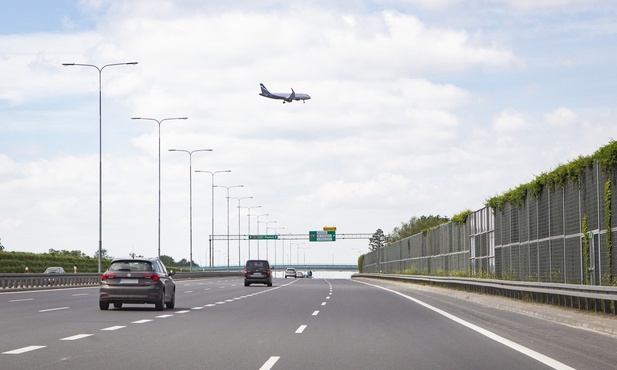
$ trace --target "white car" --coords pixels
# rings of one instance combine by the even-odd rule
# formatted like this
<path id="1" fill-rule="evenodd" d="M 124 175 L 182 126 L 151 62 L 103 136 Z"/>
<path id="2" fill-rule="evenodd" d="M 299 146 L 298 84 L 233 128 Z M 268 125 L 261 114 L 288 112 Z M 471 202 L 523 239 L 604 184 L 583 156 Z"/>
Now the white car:
<path id="1" fill-rule="evenodd" d="M 296 274 L 296 278 L 304 278 L 304 273 L 300 271 L 297 271 Z"/>
<path id="2" fill-rule="evenodd" d="M 287 268 L 285 271 L 285 278 L 290 277 L 296 278 L 296 270 L 293 268 Z"/>

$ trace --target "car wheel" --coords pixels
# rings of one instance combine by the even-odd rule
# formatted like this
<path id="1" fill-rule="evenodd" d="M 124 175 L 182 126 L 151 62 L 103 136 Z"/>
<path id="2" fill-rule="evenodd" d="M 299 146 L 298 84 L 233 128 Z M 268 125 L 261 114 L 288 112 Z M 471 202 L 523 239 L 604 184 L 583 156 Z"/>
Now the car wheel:
<path id="1" fill-rule="evenodd" d="M 246 287 L 250 286 L 250 283 L 246 281 L 244 283 L 245 288 Z"/>
<path id="2" fill-rule="evenodd" d="M 271 281 L 267 283 L 267 286 L 271 287 L 272 286 L 272 282 Z"/>
<path id="3" fill-rule="evenodd" d="M 164 289 L 161 294 L 160 299 L 159 301 L 155 303 L 155 309 L 159 311 L 162 311 L 164 308 L 164 300 L 165 294 Z"/>
<path id="4" fill-rule="evenodd" d="M 172 295 L 171 301 L 166 303 L 166 308 L 169 309 L 173 309 L 175 306 L 175 289 Z"/>
<path id="5" fill-rule="evenodd" d="M 109 306 L 109 302 L 99 301 L 99 304 L 100 310 L 108 310 Z"/>
<path id="6" fill-rule="evenodd" d="M 122 308 L 122 303 L 114 303 L 114 308 L 118 309 Z"/>

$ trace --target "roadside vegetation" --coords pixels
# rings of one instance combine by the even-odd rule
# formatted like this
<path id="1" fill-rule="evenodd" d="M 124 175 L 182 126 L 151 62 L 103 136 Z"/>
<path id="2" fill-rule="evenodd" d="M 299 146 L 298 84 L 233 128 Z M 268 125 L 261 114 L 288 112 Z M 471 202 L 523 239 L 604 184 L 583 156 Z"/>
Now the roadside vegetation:
<path id="1" fill-rule="evenodd" d="M 93 256 L 89 256 L 82 252 L 77 250 L 73 251 L 49 249 L 48 253 L 8 252 L 3 246 L 0 250 L 0 274 L 13 273 L 26 273 L 26 268 L 28 273 L 42 273 L 49 267 L 62 267 L 66 273 L 73 273 L 76 268 L 77 273 L 98 273 L 98 250 Z M 185 259 L 178 261 L 169 256 L 162 255 L 161 260 L 167 268 L 176 269 L 180 271 L 182 266 L 188 266 L 189 262 Z M 107 254 L 107 250 L 102 249 L 102 269 L 106 269 L 113 258 Z M 133 254 L 132 257 L 144 257 Z M 193 263 L 193 267 L 199 267 L 197 264 Z"/>

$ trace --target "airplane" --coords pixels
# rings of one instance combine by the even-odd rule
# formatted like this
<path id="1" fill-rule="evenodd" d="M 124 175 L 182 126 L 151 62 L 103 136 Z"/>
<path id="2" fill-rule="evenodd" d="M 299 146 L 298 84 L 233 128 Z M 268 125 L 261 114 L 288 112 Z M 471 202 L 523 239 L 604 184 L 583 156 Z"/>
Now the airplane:
<path id="1" fill-rule="evenodd" d="M 297 101 L 302 100 L 304 104 L 306 102 L 304 101 L 312 98 L 308 94 L 300 93 L 295 93 L 292 87 L 291 94 L 281 93 L 273 93 L 269 92 L 265 86 L 260 82 L 261 91 L 262 92 L 258 95 L 273 99 L 283 100 L 283 103 L 289 102 L 290 103 L 295 100 Z"/>

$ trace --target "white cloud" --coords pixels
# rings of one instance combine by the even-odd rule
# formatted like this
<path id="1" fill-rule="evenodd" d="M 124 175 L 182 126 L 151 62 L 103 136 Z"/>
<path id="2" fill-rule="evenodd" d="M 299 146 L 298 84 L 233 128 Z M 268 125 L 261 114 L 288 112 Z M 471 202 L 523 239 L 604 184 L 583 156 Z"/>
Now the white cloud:
<path id="1" fill-rule="evenodd" d="M 503 111 L 493 120 L 492 127 L 495 131 L 504 133 L 509 132 L 517 132 L 525 130 L 531 127 L 531 123 L 529 118 L 522 113 L 511 109 L 507 109 Z"/>
<path id="2" fill-rule="evenodd" d="M 262 205 L 259 211 L 290 233 L 300 233 L 329 224 L 339 226 L 339 232 L 372 232 L 379 227 L 387 232 L 413 215 L 438 214 L 450 216 L 466 208 L 481 208 L 485 199 L 579 154 L 585 154 L 617 135 L 612 106 L 585 106 L 579 97 L 550 83 L 563 77 L 521 62 L 531 57 L 519 45 L 518 23 L 503 12 L 517 5 L 500 2 L 481 3 L 467 13 L 464 2 L 381 2 L 376 11 L 373 3 L 353 2 L 353 6 L 326 2 L 165 2 L 108 0 L 83 3 L 89 17 L 97 20 L 96 31 L 78 32 L 69 26 L 56 33 L 0 36 L 0 109 L 4 109 L 0 119 L 0 236 L 7 249 L 41 251 L 56 248 L 94 253 L 98 244 L 98 81 L 94 68 L 62 67 L 63 62 L 103 64 L 137 60 L 140 64 L 103 70 L 103 241 L 112 255 L 153 254 L 157 244 L 158 130 L 156 123 L 131 121 L 132 116 L 159 118 L 187 116 L 189 120 L 164 122 L 161 127 L 162 251 L 177 259 L 189 257 L 189 162 L 187 153 L 169 153 L 168 148 L 188 149 L 213 148 L 214 152 L 193 154 L 193 170 L 233 170 L 216 176 L 217 185 L 246 185 L 230 191 L 232 197 L 254 196 L 242 206 Z M 193 172 L 194 254 L 203 258 L 210 230 L 210 176 Z M 572 61 L 566 72 L 592 80 L 611 73 L 585 74 L 576 50 L 553 52 L 538 34 L 532 52 L 550 61 Z M 336 258 L 352 264 L 357 256 L 348 245 L 365 250 L 364 240 L 337 242 L 336 248 L 313 247 L 306 255 L 323 262 Z M 305 104 L 268 100 L 258 95 L 260 81 L 274 91 L 308 92 L 313 98 Z M 224 233 L 227 218 L 223 190 L 215 189 L 215 234 Z M 448 11 L 452 6 L 466 28 L 430 20 Z M 584 62 L 601 67 L 608 61 L 595 61 L 592 48 Z M 607 40 L 601 32 L 590 39 L 605 49 Z M 236 230 L 238 212 L 231 203 L 232 232 Z M 478 20 L 478 9 L 488 12 L 490 20 Z M 242 233 L 246 233 L 246 212 L 241 211 Z M 533 85 L 535 101 L 524 92 Z M 424 13 L 410 12 L 415 3 Z M 224 246 L 217 246 L 218 254 L 226 253 Z"/>
<path id="3" fill-rule="evenodd" d="M 553 126 L 565 126 L 574 124 L 577 120 L 577 114 L 569 108 L 562 107 L 555 110 L 544 115 L 544 120 L 548 125 Z"/>

